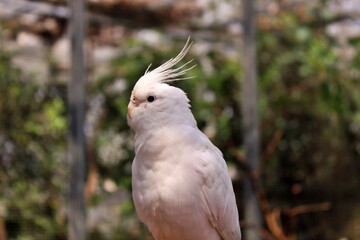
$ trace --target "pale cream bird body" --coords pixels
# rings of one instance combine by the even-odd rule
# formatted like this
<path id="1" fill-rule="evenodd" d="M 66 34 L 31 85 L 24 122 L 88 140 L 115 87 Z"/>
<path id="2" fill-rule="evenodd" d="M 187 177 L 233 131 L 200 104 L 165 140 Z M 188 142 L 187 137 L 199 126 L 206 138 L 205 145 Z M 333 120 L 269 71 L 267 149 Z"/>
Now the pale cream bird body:
<path id="1" fill-rule="evenodd" d="M 188 42 L 178 56 L 170 60 L 152 71 L 147 71 L 138 81 L 134 87 L 128 108 L 128 123 L 135 133 L 135 158 L 132 165 L 132 193 L 136 211 L 141 221 L 145 223 L 156 240 L 240 240 L 241 236 L 238 217 L 238 213 L 232 184 L 222 154 L 199 129 L 190 108 L 189 101 L 185 93 L 180 89 L 169 85 L 166 83 L 181 79 L 188 69 L 183 70 L 183 67 L 173 69 L 172 67 L 182 59 L 188 51 L 190 46 Z"/>

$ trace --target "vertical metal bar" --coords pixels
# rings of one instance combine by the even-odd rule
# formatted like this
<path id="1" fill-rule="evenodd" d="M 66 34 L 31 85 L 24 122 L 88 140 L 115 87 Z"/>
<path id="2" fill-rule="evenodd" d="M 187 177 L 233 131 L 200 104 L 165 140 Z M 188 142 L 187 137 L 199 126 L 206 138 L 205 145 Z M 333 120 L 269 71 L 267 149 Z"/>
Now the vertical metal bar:
<path id="1" fill-rule="evenodd" d="M 244 70 L 242 92 L 242 108 L 244 120 L 244 137 L 245 155 L 246 161 L 252 171 L 256 170 L 258 168 L 260 152 L 259 147 L 259 131 L 257 105 L 257 90 L 256 57 L 256 39 L 255 4 L 255 0 L 243 0 L 243 68 Z M 250 179 L 246 179 L 244 188 L 245 206 L 245 221 L 250 225 L 245 230 L 244 234 L 246 238 L 252 240 L 261 239 L 259 234 L 262 222 L 260 213 L 259 204 L 252 186 Z"/>
<path id="2" fill-rule="evenodd" d="M 68 149 L 69 153 L 69 195 L 68 216 L 69 224 L 68 228 L 69 240 L 85 240 L 86 236 L 86 217 L 84 196 L 85 174 L 86 161 L 85 152 L 84 117 L 84 99 L 85 63 L 84 43 L 85 25 L 85 21 L 84 0 L 68 0 L 70 11 L 70 18 L 69 22 L 70 30 L 71 56 L 71 78 L 68 85 L 69 119 L 69 144 Z"/>

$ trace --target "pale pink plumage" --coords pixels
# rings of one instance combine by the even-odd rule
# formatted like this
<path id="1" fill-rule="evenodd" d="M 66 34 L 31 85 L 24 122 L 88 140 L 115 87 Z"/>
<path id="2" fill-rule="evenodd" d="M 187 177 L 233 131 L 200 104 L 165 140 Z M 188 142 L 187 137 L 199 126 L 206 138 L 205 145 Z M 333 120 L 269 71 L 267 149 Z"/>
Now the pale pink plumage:
<path id="1" fill-rule="evenodd" d="M 191 45 L 189 40 L 179 55 L 153 70 L 147 71 L 138 81 L 134 87 L 128 108 L 128 123 L 135 132 L 135 157 L 132 167 L 132 176 L 133 198 L 138 217 L 145 223 L 156 240 L 240 240 L 241 236 L 235 197 L 230 178 L 222 154 L 198 128 L 190 109 L 189 101 L 186 95 L 181 89 L 168 85 L 169 82 L 182 79 L 184 75 L 190 68 L 184 68 L 186 64 L 179 68 L 173 68 L 187 53 Z"/>

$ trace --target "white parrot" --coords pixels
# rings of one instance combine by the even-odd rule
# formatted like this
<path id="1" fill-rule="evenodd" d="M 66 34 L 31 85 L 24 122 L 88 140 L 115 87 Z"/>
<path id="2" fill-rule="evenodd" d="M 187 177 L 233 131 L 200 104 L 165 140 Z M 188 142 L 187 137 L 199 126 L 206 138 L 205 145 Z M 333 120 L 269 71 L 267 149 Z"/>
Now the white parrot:
<path id="1" fill-rule="evenodd" d="M 171 59 L 152 71 L 147 70 L 143 76 L 139 79 L 133 89 L 128 107 L 127 121 L 129 125 L 135 132 L 135 156 L 132 166 L 132 194 L 137 214 L 142 222 L 148 227 L 155 240 L 241 240 L 241 234 L 235 197 L 232 185 L 222 153 L 198 128 L 196 121 L 190 109 L 189 100 L 183 90 L 167 84 L 173 81 L 184 79 L 183 75 L 191 68 L 185 68 L 189 62 L 178 68 L 173 68 L 186 54 L 191 46 L 188 40 L 181 52 L 176 57 Z"/>

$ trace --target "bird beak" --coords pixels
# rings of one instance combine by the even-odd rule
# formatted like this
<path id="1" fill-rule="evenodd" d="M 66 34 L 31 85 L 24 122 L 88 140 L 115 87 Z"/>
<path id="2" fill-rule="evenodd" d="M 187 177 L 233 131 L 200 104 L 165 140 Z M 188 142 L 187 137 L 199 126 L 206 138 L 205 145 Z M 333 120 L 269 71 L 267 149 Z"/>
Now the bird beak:
<path id="1" fill-rule="evenodd" d="M 132 98 L 129 103 L 128 106 L 128 114 L 127 114 L 129 119 L 131 119 L 131 113 L 133 110 L 134 109 L 139 106 L 140 102 L 135 98 Z"/>
<path id="2" fill-rule="evenodd" d="M 133 106 L 138 107 L 140 103 L 140 101 L 138 99 L 134 98 L 130 100 L 130 104 L 135 105 Z"/>
<path id="3" fill-rule="evenodd" d="M 130 102 L 128 106 L 128 110 L 127 115 L 130 120 L 131 118 L 131 113 L 135 106 L 134 105 L 130 100 Z"/>

